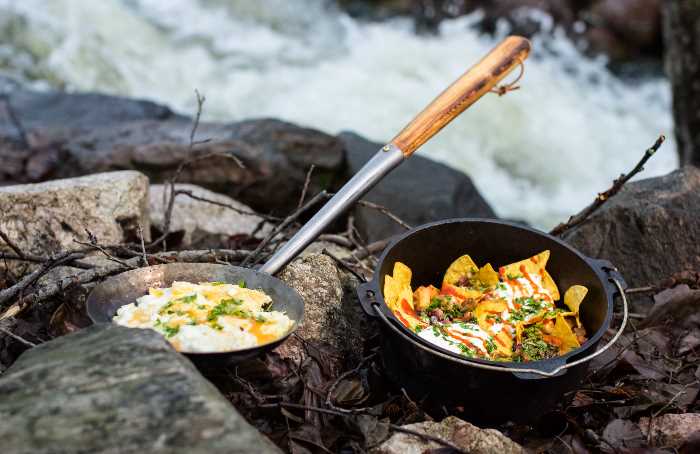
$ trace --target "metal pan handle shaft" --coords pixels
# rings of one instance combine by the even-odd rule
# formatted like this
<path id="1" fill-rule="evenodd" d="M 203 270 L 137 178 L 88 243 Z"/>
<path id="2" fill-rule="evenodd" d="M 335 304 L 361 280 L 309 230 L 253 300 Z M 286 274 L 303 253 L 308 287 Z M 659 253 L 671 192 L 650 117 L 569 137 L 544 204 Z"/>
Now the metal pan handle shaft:
<path id="1" fill-rule="evenodd" d="M 505 39 L 485 57 L 470 69 L 438 96 L 399 133 L 390 143 L 386 145 L 357 172 L 312 218 L 294 237 L 282 247 L 261 267 L 260 271 L 270 274 L 275 274 L 313 241 L 335 218 L 341 214 L 385 176 L 451 121 L 489 91 L 529 55 L 530 45 L 528 39 L 512 36 Z"/>

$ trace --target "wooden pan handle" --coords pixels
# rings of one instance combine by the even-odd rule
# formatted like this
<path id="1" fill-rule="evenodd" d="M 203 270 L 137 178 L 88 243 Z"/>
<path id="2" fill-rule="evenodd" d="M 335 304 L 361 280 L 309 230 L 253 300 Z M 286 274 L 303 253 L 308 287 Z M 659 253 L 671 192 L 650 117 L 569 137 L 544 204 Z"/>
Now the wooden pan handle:
<path id="1" fill-rule="evenodd" d="M 531 47 L 530 43 L 525 37 L 511 36 L 505 39 L 487 55 L 440 94 L 399 133 L 390 143 L 402 150 L 405 156 L 409 156 L 456 117 L 493 88 L 512 70 L 523 62 L 529 54 Z"/>

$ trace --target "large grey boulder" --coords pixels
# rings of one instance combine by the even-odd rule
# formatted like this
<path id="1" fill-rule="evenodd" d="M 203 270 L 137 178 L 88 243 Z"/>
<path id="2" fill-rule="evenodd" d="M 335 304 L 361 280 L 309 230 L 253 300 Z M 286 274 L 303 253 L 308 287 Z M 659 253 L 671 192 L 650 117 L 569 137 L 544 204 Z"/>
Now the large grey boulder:
<path id="1" fill-rule="evenodd" d="M 308 169 L 312 164 L 316 166 L 311 187 L 312 193 L 333 184 L 341 174 L 344 156 L 340 140 L 319 131 L 276 120 L 265 119 L 226 124 L 201 122 L 194 139 L 205 142 L 189 149 L 192 120 L 172 113 L 168 108 L 148 102 L 95 94 L 42 93 L 29 90 L 16 89 L 7 93 L 8 101 L 26 134 L 24 140 L 9 116 L 0 107 L 0 159 L 5 165 L 0 170 L 0 182 L 31 182 L 54 178 L 63 178 L 116 170 L 133 169 L 142 171 L 154 182 L 168 182 L 184 159 L 197 157 L 180 174 L 179 182 L 195 184 L 230 196 L 264 213 L 274 211 L 285 215 L 296 207 Z"/>
<path id="2" fill-rule="evenodd" d="M 621 271 L 628 284 L 633 287 L 657 284 L 673 274 L 686 270 L 697 270 L 700 265 L 700 169 L 688 166 L 675 171 L 667 175 L 629 183 L 613 198 L 581 225 L 565 233 L 562 238 L 582 252 L 592 257 L 608 259 Z"/>
<path id="3" fill-rule="evenodd" d="M 440 422 L 428 421 L 401 426 L 404 428 L 439 438 L 466 452 L 473 454 L 522 454 L 526 451 L 520 446 L 495 429 L 482 429 L 453 416 L 449 416 Z M 410 434 L 397 432 L 379 446 L 371 451 L 372 454 L 421 454 L 445 447 L 441 444 Z"/>
<path id="4" fill-rule="evenodd" d="M 26 352 L 0 378 L 0 436 L 4 454 L 81 453 L 273 453 L 280 451 L 246 422 L 212 384 L 203 378 L 186 358 L 173 350 L 162 336 L 154 331 L 97 325 L 48 342 Z"/>
<path id="5" fill-rule="evenodd" d="M 43 183 L 0 187 L 0 229 L 25 252 L 45 256 L 55 252 L 82 247 L 73 240 L 88 240 L 87 229 L 103 244 L 113 244 L 137 240 L 139 224 L 147 241 L 149 237 L 150 225 L 148 214 L 148 178 L 142 174 L 134 171 L 120 171 L 52 181 Z M 0 252 L 10 252 L 9 246 L 0 241 Z"/>
<path id="6" fill-rule="evenodd" d="M 264 220 L 249 207 L 225 195 L 213 192 L 195 185 L 185 184 L 176 184 L 174 189 L 189 192 L 194 196 L 218 203 L 217 204 L 195 199 L 183 194 L 177 195 L 173 207 L 170 223 L 170 232 L 175 233 L 179 232 L 182 236 L 179 247 L 197 249 L 212 246 L 219 247 L 227 243 L 229 238 L 238 235 L 255 235 L 262 237 L 270 231 L 270 224 L 263 224 Z M 149 196 L 150 216 L 151 224 L 160 231 L 164 231 L 165 216 L 170 195 L 170 185 L 151 185 Z"/>
<path id="7" fill-rule="evenodd" d="M 461 217 L 475 217 L 494 218 L 495 214 L 468 176 L 443 164 L 415 155 L 395 169 L 363 198 L 384 206 L 412 226 L 442 219 Z M 404 231 L 402 227 L 378 211 L 367 207 L 357 206 L 354 210 L 357 226 L 368 241 L 380 240 Z M 366 140 L 355 133 L 343 132 L 338 136 L 346 148 L 348 171 L 354 175 L 383 145 Z"/>

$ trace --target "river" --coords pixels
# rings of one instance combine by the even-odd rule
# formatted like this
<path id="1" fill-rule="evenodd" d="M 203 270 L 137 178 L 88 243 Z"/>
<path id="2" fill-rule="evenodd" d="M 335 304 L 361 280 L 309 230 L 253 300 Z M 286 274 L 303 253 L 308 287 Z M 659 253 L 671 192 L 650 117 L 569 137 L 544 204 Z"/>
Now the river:
<path id="1" fill-rule="evenodd" d="M 39 89 L 62 88 L 71 91 L 94 91 L 150 99 L 190 114 L 195 107 L 194 88 L 206 95 L 204 118 L 229 121 L 255 117 L 277 117 L 330 132 L 352 130 L 378 141 L 387 141 L 428 101 L 497 43 L 500 37 L 482 36 L 473 29 L 477 14 L 443 22 L 439 36 L 416 36 L 406 18 L 370 23 L 351 18 L 323 0 L 0 0 L 0 73 L 20 79 Z M 672 137 L 671 96 L 668 82 L 659 75 L 624 81 L 607 71 L 604 59 L 588 59 L 561 31 L 553 30 L 554 38 L 534 37 L 534 55 L 527 61 L 521 89 L 502 97 L 488 95 L 419 152 L 468 173 L 500 216 L 525 220 L 546 229 L 587 204 L 620 173 L 631 168 L 661 132 Z M 642 174 L 646 177 L 666 173 L 678 166 L 674 142 L 670 139 Z M 547 17 L 540 18 L 545 28 L 552 29 Z"/>

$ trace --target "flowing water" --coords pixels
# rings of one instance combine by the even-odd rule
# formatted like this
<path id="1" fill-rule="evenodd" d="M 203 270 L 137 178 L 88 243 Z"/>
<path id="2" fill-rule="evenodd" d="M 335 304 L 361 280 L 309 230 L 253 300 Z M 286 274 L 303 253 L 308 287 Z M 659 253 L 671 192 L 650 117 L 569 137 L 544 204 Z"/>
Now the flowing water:
<path id="1" fill-rule="evenodd" d="M 372 24 L 350 18 L 322 0 L 0 0 L 0 72 L 28 82 L 39 88 L 58 87 L 76 91 L 91 90 L 155 100 L 190 114 L 195 107 L 194 88 L 206 94 L 205 118 L 228 121 L 254 117 L 277 117 L 332 132 L 350 129 L 377 141 L 388 141 L 427 102 L 497 43 L 498 37 L 482 36 L 472 28 L 479 15 L 446 21 L 436 37 L 415 36 L 410 21 L 401 18 Z M 545 229 L 585 206 L 620 173 L 631 168 L 660 133 L 672 135 L 669 83 L 659 76 L 624 82 L 607 71 L 604 61 L 588 59 L 561 32 L 554 30 L 555 39 L 538 37 L 533 40 L 535 52 L 527 63 L 521 89 L 502 97 L 488 95 L 419 152 L 468 173 L 500 216 L 524 219 Z M 661 175 L 678 166 L 673 141 L 669 141 L 647 166 L 643 176 Z M 544 27 L 551 27 L 546 17 L 540 17 Z"/>

